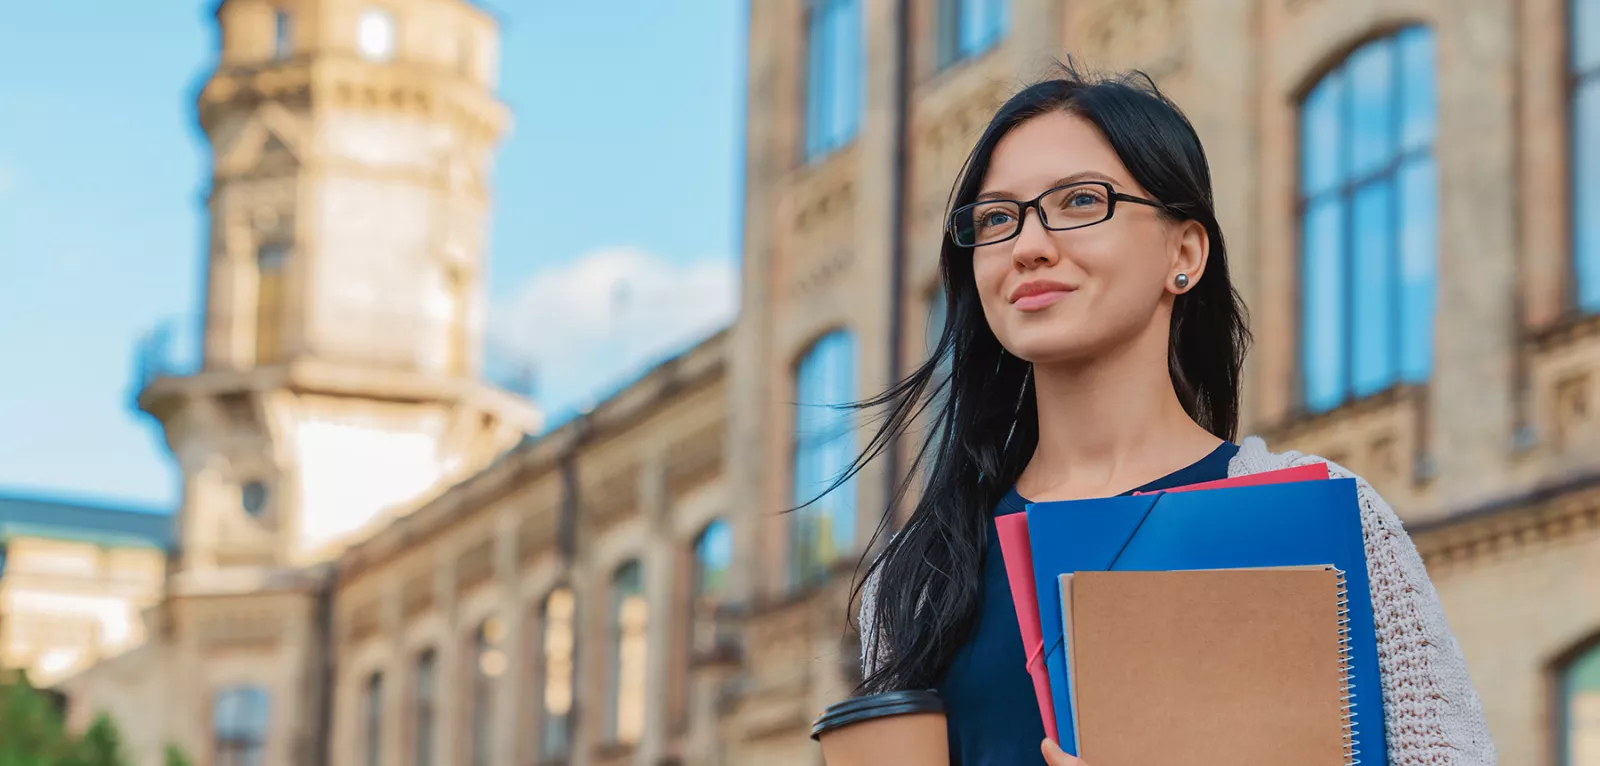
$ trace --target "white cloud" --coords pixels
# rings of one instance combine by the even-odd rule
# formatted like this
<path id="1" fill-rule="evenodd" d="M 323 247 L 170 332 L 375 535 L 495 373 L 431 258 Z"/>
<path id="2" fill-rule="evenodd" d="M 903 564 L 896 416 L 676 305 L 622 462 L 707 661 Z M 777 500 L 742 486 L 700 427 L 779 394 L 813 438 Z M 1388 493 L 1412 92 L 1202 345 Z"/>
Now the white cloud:
<path id="1" fill-rule="evenodd" d="M 508 303 L 495 308 L 488 331 L 492 359 L 531 362 L 536 369 L 537 402 L 550 416 L 601 397 L 662 358 L 682 350 L 733 322 L 738 306 L 738 272 L 732 259 L 707 259 L 678 264 L 640 249 L 616 248 L 593 251 L 567 265 L 536 274 L 523 284 Z"/>

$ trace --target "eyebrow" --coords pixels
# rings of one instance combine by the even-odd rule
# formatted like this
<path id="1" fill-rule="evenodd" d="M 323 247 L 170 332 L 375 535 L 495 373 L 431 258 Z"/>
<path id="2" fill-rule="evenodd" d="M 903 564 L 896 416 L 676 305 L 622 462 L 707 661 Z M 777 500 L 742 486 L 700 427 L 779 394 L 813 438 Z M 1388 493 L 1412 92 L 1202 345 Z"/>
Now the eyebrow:
<path id="1" fill-rule="evenodd" d="M 1116 185 L 1116 180 L 1105 174 L 1095 171 L 1081 171 L 1056 180 L 1048 188 L 1052 189 L 1077 182 L 1088 181 L 1102 181 Z M 1000 190 L 991 190 L 979 194 L 974 201 L 978 202 L 999 199 L 1014 199 L 1014 195 L 1010 191 Z"/>

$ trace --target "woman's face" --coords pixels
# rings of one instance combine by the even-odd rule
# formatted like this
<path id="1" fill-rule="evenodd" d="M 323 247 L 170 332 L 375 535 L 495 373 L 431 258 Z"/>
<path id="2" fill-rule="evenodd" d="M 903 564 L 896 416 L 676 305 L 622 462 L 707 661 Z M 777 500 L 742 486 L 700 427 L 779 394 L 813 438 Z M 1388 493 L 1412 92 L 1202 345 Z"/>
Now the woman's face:
<path id="1" fill-rule="evenodd" d="M 1178 272 L 1188 273 L 1190 290 L 1199 281 L 1207 247 L 1205 229 L 1197 223 L 1169 221 L 1154 207 L 1123 201 L 1115 203 L 1114 216 L 1098 224 L 1067 231 L 1046 230 L 1034 210 L 1024 210 L 1020 234 L 1009 240 L 972 249 L 975 282 L 988 324 L 1002 345 L 1015 356 L 1036 364 L 1082 361 L 1133 341 L 1157 322 L 1170 322 L 1170 295 L 1180 291 L 1174 284 Z M 990 196 L 1026 202 L 1055 187 L 1078 181 L 1109 181 L 1114 191 L 1148 199 L 1150 195 L 1137 185 L 1097 126 L 1077 115 L 1059 111 L 1035 117 L 1009 131 L 996 145 L 978 199 Z M 1083 194 L 1050 195 L 1046 213 L 1057 227 L 1070 217 L 1064 206 L 1103 204 L 1104 187 L 1087 186 Z"/>

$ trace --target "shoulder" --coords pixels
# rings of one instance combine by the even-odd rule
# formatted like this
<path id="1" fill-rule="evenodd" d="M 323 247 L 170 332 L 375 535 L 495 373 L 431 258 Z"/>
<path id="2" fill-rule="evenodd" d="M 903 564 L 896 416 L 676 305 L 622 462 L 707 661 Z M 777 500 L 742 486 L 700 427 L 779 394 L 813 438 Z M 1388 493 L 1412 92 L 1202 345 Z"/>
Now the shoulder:
<path id="1" fill-rule="evenodd" d="M 1239 448 L 1229 465 L 1229 475 L 1234 477 L 1260 473 L 1316 463 L 1327 463 L 1331 474 L 1336 473 L 1343 477 L 1354 477 L 1352 473 L 1321 457 L 1292 450 L 1277 452 L 1271 451 L 1263 437 L 1251 435 L 1245 438 L 1239 443 Z"/>
<path id="2" fill-rule="evenodd" d="M 1248 436 L 1240 442 L 1240 448 L 1229 464 L 1229 475 L 1235 477 L 1318 463 L 1326 464 L 1331 478 L 1355 479 L 1363 512 L 1363 521 L 1369 527 L 1375 525 L 1400 529 L 1401 525 L 1395 513 L 1368 481 L 1349 469 L 1320 456 L 1292 450 L 1277 452 L 1270 450 L 1264 439 L 1258 436 Z"/>

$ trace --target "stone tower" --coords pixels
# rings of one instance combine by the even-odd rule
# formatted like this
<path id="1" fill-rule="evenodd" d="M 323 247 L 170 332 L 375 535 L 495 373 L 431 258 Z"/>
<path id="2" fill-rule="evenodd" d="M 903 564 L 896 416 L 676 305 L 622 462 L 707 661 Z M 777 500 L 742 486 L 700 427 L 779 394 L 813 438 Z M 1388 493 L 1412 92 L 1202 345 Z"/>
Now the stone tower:
<path id="1" fill-rule="evenodd" d="M 213 152 L 213 177 L 207 200 L 206 289 L 202 363 L 192 374 L 154 377 L 139 392 L 139 406 L 159 420 L 184 477 L 176 568 L 180 579 L 215 570 L 269 570 L 326 561 L 360 531 L 480 468 L 539 424 L 529 404 L 479 381 L 489 172 L 495 144 L 508 126 L 508 110 L 494 97 L 498 28 L 486 11 L 462 0 L 221 0 L 216 11 L 221 40 L 219 60 L 198 95 L 198 117 Z"/>

